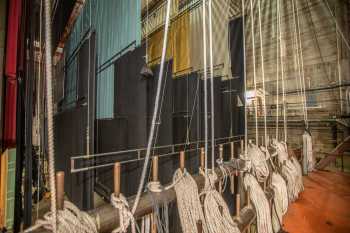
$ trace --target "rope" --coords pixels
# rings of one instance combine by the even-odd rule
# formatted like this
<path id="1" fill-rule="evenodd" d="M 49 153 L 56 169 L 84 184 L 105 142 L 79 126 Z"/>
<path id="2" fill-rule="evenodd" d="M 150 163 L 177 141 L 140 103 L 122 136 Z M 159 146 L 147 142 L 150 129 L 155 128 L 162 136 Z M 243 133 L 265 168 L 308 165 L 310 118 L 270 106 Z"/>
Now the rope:
<path id="1" fill-rule="evenodd" d="M 278 161 L 281 167 L 281 173 L 282 177 L 286 180 L 287 186 L 288 198 L 290 202 L 291 202 L 295 201 L 298 197 L 299 193 L 303 190 L 302 187 L 303 187 L 302 176 L 299 169 L 295 166 L 295 162 L 293 162 L 293 160 L 289 158 L 286 144 L 274 140 L 272 146 L 276 149 Z"/>
<path id="2" fill-rule="evenodd" d="M 248 150 L 247 155 L 247 159 L 251 161 L 251 165 L 250 169 L 255 176 L 259 182 L 265 182 L 267 179 L 269 175 L 269 170 L 267 162 L 267 159 L 263 152 L 259 149 L 259 147 L 252 143 L 250 143 L 247 150 Z"/>
<path id="3" fill-rule="evenodd" d="M 208 163 L 207 159 L 208 153 L 208 102 L 207 95 L 208 97 L 207 90 L 207 67 L 206 46 L 206 1 L 202 1 L 202 5 L 203 9 L 202 13 L 203 17 L 202 23 L 203 23 L 203 64 L 204 84 L 204 120 L 205 136 L 205 140 L 204 138 L 205 144 L 205 170 L 207 173 Z"/>
<path id="4" fill-rule="evenodd" d="M 55 233 L 57 232 L 57 217 L 56 194 L 55 167 L 54 140 L 54 132 L 53 111 L 53 107 L 52 78 L 52 53 L 51 22 L 51 0 L 45 0 L 44 15 L 45 13 L 45 60 L 46 82 L 46 99 L 48 134 L 48 142 L 49 178 L 49 182 L 51 197 L 50 201 L 51 203 L 51 214 L 52 231 Z"/>
<path id="5" fill-rule="evenodd" d="M 252 45 L 252 49 L 253 67 L 253 74 L 254 88 L 255 94 L 254 98 L 255 102 L 254 106 L 255 108 L 255 131 L 256 136 L 255 141 L 256 145 L 259 145 L 258 140 L 259 142 L 258 136 L 259 138 L 258 131 L 258 111 L 257 107 L 258 101 L 257 94 L 257 90 L 256 71 L 256 66 L 255 47 L 255 34 L 254 25 L 253 4 L 252 0 L 250 0 L 251 12 L 251 29 Z"/>
<path id="6" fill-rule="evenodd" d="M 215 139 L 215 125 L 214 104 L 214 75 L 213 54 L 213 42 L 212 21 L 212 0 L 209 0 L 209 32 L 210 60 L 210 81 L 211 85 L 210 88 L 211 114 L 211 151 L 212 165 L 212 169 L 214 169 L 215 165 Z M 206 56 L 206 54 L 203 55 Z"/>
<path id="7" fill-rule="evenodd" d="M 226 203 L 223 199 L 219 192 L 217 192 L 214 188 L 206 193 L 203 210 L 204 208 L 205 217 L 208 227 L 209 233 L 238 233 L 240 232 L 238 228 L 236 223 L 233 221 Z M 222 209 L 222 213 L 220 212 L 220 208 Z"/>
<path id="8" fill-rule="evenodd" d="M 274 232 L 277 233 L 281 228 L 282 224 L 282 216 L 286 214 L 288 207 L 288 195 L 286 182 L 280 174 L 276 172 L 273 172 L 271 178 L 271 187 L 274 192 L 273 202 L 272 215 L 272 224 Z"/>
<path id="9" fill-rule="evenodd" d="M 132 213 L 134 214 L 139 203 L 143 188 L 146 176 L 151 150 L 156 123 L 158 113 L 160 94 L 162 84 L 164 67 L 166 53 L 168 33 L 169 29 L 170 18 L 171 0 L 168 0 L 167 5 L 166 17 L 164 33 L 162 53 L 158 83 L 157 84 L 157 90 L 156 94 L 154 110 L 152 118 L 152 122 L 149 135 L 146 154 L 143 167 L 139 185 L 134 204 L 132 209 Z"/>
<path id="10" fill-rule="evenodd" d="M 68 201 L 64 201 L 64 210 L 58 210 L 56 215 L 57 219 L 57 226 L 55 220 L 55 215 L 51 212 L 46 213 L 42 219 L 36 221 L 35 225 L 31 227 L 24 231 L 26 233 L 32 232 L 40 228 L 43 228 L 49 231 L 57 230 L 57 233 L 97 233 L 98 231 L 97 227 L 98 223 L 88 214 L 84 212 L 79 210 L 74 204 Z M 55 226 L 57 227 L 55 230 Z"/>
<path id="11" fill-rule="evenodd" d="M 128 202 L 125 197 L 121 194 L 120 193 L 118 198 L 114 193 L 112 193 L 111 198 L 111 204 L 114 208 L 118 209 L 119 217 L 119 227 L 113 230 L 112 233 L 126 233 L 129 226 L 131 225 L 131 229 L 132 233 L 136 233 L 135 220 L 133 215 L 129 208 L 129 206 Z"/>
<path id="12" fill-rule="evenodd" d="M 277 2 L 278 5 L 277 10 L 278 18 L 279 38 L 280 44 L 279 42 L 280 48 L 280 53 L 281 71 L 282 89 L 282 100 L 283 112 L 284 130 L 284 140 L 286 143 L 287 139 L 287 115 L 286 108 L 285 89 L 284 73 L 283 56 L 282 38 L 281 27 L 281 12 L 280 1 Z"/>
<path id="13" fill-rule="evenodd" d="M 192 177 L 186 170 L 183 172 L 179 168 L 175 173 L 173 179 L 174 181 L 178 180 L 174 187 L 176 194 L 178 210 L 183 233 L 197 233 L 197 229 L 196 225 L 198 220 L 201 220 L 203 229 L 203 233 L 209 233 L 207 224 L 205 220 L 201 205 L 199 198 L 197 185 L 195 181 Z"/>
<path id="14" fill-rule="evenodd" d="M 253 204 L 255 208 L 257 215 L 257 229 L 259 233 L 271 233 L 273 232 L 271 222 L 271 213 L 269 203 L 266 197 L 264 192 L 253 175 L 252 175 L 248 173 L 244 176 L 244 186 L 246 190 L 250 188 L 251 192 L 251 196 L 250 197 Z"/>
<path id="15" fill-rule="evenodd" d="M 244 72 L 244 112 L 245 136 L 244 140 L 245 146 L 244 145 L 245 151 L 245 159 L 247 156 L 247 149 L 246 149 L 248 146 L 248 132 L 247 113 L 246 95 L 247 91 L 247 80 L 246 73 L 247 75 L 246 68 L 246 53 L 245 34 L 245 9 L 244 0 L 242 0 L 242 4 L 241 2 L 242 8 L 242 22 L 243 40 L 243 54 L 244 62 L 243 60 Z M 230 87 L 231 90 L 231 85 Z M 231 120 L 232 122 L 232 117 Z M 231 84 L 231 80 L 230 83 Z"/>
<path id="16" fill-rule="evenodd" d="M 312 139 L 311 135 L 306 131 L 305 131 L 302 137 L 303 137 L 303 151 L 304 159 L 305 161 L 303 162 L 305 171 L 306 171 L 305 173 L 314 171 L 316 162 L 314 156 L 313 157 Z"/>

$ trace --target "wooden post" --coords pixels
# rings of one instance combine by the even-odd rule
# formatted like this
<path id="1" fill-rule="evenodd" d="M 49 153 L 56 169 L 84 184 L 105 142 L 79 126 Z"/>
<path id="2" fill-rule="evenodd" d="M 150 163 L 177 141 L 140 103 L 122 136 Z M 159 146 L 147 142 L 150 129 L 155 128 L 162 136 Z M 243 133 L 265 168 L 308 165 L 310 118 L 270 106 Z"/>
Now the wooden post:
<path id="1" fill-rule="evenodd" d="M 64 206 L 64 179 L 65 175 L 63 171 L 60 171 L 56 173 L 56 179 L 57 183 L 56 187 L 57 209 L 59 210 L 63 210 Z"/>
<path id="2" fill-rule="evenodd" d="M 199 233 L 203 233 L 203 229 L 202 222 L 203 221 L 199 220 L 197 222 L 197 232 Z"/>
<path id="3" fill-rule="evenodd" d="M 236 217 L 239 218 L 240 216 L 240 194 L 236 194 Z"/>
<path id="4" fill-rule="evenodd" d="M 242 140 L 240 141 L 241 149 L 241 154 L 243 154 L 244 148 L 245 150 L 244 145 L 244 140 Z"/>
<path id="5" fill-rule="evenodd" d="M 219 146 L 219 155 L 220 159 L 223 159 L 223 146 L 221 143 Z"/>
<path id="6" fill-rule="evenodd" d="M 114 165 L 114 193 L 116 197 L 119 197 L 120 193 L 120 179 L 121 167 L 120 162 L 116 162 Z"/>
<path id="7" fill-rule="evenodd" d="M 246 193 L 246 198 L 247 206 L 250 206 L 251 205 L 250 200 L 250 187 L 248 187 Z"/>
<path id="8" fill-rule="evenodd" d="M 204 171 L 205 167 L 205 153 L 204 148 L 201 148 L 200 153 L 200 166 L 203 171 Z"/>
<path id="9" fill-rule="evenodd" d="M 180 153 L 180 168 L 182 172 L 184 172 L 185 164 L 185 153 L 186 152 L 182 151 Z"/>
<path id="10" fill-rule="evenodd" d="M 157 182 L 158 180 L 158 162 L 159 158 L 158 156 L 154 156 L 152 159 L 152 178 L 153 182 Z"/>
<path id="11" fill-rule="evenodd" d="M 230 147 L 231 151 L 231 160 L 235 159 L 234 158 L 234 142 L 231 142 L 230 145 L 231 149 Z"/>

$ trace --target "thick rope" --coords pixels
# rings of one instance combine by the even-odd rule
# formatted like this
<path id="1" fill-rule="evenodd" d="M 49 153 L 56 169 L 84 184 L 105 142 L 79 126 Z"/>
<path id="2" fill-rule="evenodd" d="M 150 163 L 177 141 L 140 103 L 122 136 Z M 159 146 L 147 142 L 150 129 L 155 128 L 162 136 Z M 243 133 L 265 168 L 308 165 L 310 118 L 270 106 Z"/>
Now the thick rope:
<path id="1" fill-rule="evenodd" d="M 276 172 L 273 172 L 271 178 L 271 187 L 274 192 L 273 202 L 272 213 L 272 224 L 274 232 L 277 233 L 280 231 L 282 224 L 282 217 L 286 214 L 288 207 L 288 195 L 286 182 L 280 174 Z"/>
<path id="2" fill-rule="evenodd" d="M 250 168 L 252 172 L 255 176 L 259 182 L 265 182 L 267 179 L 269 175 L 269 170 L 267 162 L 267 159 L 265 155 L 260 149 L 259 147 L 252 143 L 251 142 L 248 146 L 247 158 L 244 158 L 251 161 L 251 166 Z"/>
<path id="3" fill-rule="evenodd" d="M 183 233 L 197 233 L 197 221 L 201 219 L 203 229 L 203 233 L 209 233 L 207 224 L 205 220 L 200 201 L 199 197 L 197 184 L 190 174 L 186 170 L 183 172 L 179 168 L 174 175 L 173 180 L 179 180 L 179 182 L 173 182 L 176 183 L 174 187 L 176 194 L 178 210 Z"/>
<path id="4" fill-rule="evenodd" d="M 53 100 L 52 73 L 52 51 L 51 18 L 51 0 L 45 0 L 44 15 L 45 13 L 45 60 L 46 82 L 46 99 L 47 117 L 48 139 L 48 143 L 49 183 L 51 196 L 50 201 L 51 207 L 50 205 L 52 216 L 51 215 L 52 228 L 52 232 L 56 233 L 57 223 L 57 219 L 56 192 L 55 169 L 54 139 L 54 133 L 53 110 Z"/>
<path id="5" fill-rule="evenodd" d="M 209 233 L 238 233 L 240 232 L 236 224 L 233 220 L 226 203 L 223 199 L 219 192 L 213 189 L 205 193 L 204 208 L 203 206 L 206 220 L 208 227 Z M 222 212 L 223 213 L 219 212 L 221 207 Z"/>
<path id="6" fill-rule="evenodd" d="M 94 218 L 90 217 L 90 215 L 84 212 L 79 210 L 72 202 L 64 201 L 64 210 L 57 210 L 57 233 L 98 233 L 98 222 L 95 222 Z M 55 224 L 54 216 L 51 211 L 44 215 L 43 219 L 37 220 L 34 226 L 33 226 L 24 231 L 27 233 L 32 232 L 40 228 L 43 228 L 49 231 L 53 232 Z"/>
<path id="7" fill-rule="evenodd" d="M 257 229 L 259 233 L 273 233 L 271 221 L 271 215 L 270 206 L 264 192 L 259 184 L 253 175 L 252 175 L 248 173 L 244 176 L 244 186 L 246 190 L 250 188 L 251 192 L 251 196 L 250 197 L 253 204 L 255 208 L 257 215 Z"/>
<path id="8" fill-rule="evenodd" d="M 306 131 L 305 131 L 302 137 L 303 137 L 303 155 L 304 159 L 302 160 L 306 159 L 306 161 L 303 161 L 304 170 L 307 172 L 311 172 L 314 171 L 316 162 L 314 157 L 313 154 L 312 138 L 310 134 Z"/>
<path id="9" fill-rule="evenodd" d="M 286 180 L 287 185 L 288 197 L 289 201 L 291 202 L 295 201 L 298 197 L 299 193 L 303 190 L 302 178 L 302 174 L 301 174 L 299 169 L 295 166 L 295 162 L 290 158 L 289 157 L 287 147 L 284 143 L 278 142 L 274 139 L 272 146 L 276 149 L 278 161 L 281 167 L 281 173 L 282 177 Z"/>
<path id="10" fill-rule="evenodd" d="M 118 198 L 114 193 L 111 196 L 111 204 L 114 208 L 118 209 L 119 217 L 119 223 L 120 221 L 119 227 L 113 230 L 112 233 L 126 233 L 129 227 L 130 225 L 132 233 L 136 233 L 136 228 L 134 216 L 130 210 L 128 202 L 125 197 L 121 194 L 120 193 Z"/>

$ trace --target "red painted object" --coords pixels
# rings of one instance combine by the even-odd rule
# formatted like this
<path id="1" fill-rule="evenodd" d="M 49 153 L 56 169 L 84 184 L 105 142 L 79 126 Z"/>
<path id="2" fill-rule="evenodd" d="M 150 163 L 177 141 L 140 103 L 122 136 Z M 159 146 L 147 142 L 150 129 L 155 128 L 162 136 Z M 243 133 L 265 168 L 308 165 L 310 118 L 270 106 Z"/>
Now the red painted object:
<path id="1" fill-rule="evenodd" d="M 16 115 L 17 107 L 16 109 L 17 103 L 17 80 L 8 78 L 6 80 L 6 89 L 5 106 L 5 110 L 4 131 L 4 147 L 7 148 L 14 147 L 16 144 Z"/>
<path id="2" fill-rule="evenodd" d="M 22 7 L 21 0 L 11 0 L 10 2 L 9 0 L 8 17 L 7 34 L 6 55 L 5 74 L 8 78 L 13 77 L 11 78 L 16 78 L 17 76 L 17 64 L 18 48 L 20 23 Z"/>
<path id="3" fill-rule="evenodd" d="M 5 67 L 6 84 L 5 85 L 5 101 L 4 108 L 5 112 L 4 117 L 4 129 L 3 139 L 5 148 L 14 147 L 16 144 L 16 129 L 17 107 L 17 66 L 18 60 L 20 31 L 20 27 L 22 8 L 22 0 L 10 0 L 9 3 L 8 14 L 7 37 Z"/>

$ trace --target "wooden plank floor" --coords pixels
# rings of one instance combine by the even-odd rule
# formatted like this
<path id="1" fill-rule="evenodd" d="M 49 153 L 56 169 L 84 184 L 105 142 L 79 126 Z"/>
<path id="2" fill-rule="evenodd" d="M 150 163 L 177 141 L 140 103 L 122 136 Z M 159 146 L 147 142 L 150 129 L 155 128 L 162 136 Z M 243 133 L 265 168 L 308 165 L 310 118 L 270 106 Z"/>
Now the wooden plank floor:
<path id="1" fill-rule="evenodd" d="M 335 172 L 317 171 L 304 178 L 305 189 L 298 200 L 294 203 L 290 205 L 289 209 L 284 219 L 284 229 L 290 233 L 350 233 L 350 175 L 345 173 Z"/>

